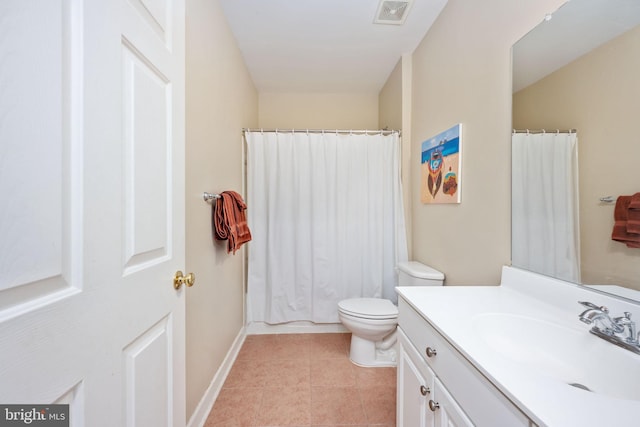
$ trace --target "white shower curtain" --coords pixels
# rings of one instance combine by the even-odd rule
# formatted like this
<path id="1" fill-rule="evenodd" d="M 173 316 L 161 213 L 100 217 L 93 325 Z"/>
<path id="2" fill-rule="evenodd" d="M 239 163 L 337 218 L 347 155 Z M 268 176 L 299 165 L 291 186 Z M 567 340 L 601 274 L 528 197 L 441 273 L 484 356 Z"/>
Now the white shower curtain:
<path id="1" fill-rule="evenodd" d="M 577 139 L 576 133 L 558 133 L 549 132 L 536 134 L 524 133 L 514 133 L 512 139 L 512 262 L 514 266 L 574 282 L 580 282 L 580 252 L 578 198 L 578 172 Z"/>
<path id="2" fill-rule="evenodd" d="M 396 301 L 396 263 L 407 259 L 407 250 L 400 178 L 400 146 L 398 133 L 383 136 L 329 132 L 322 133 L 290 132 L 245 132 L 247 144 L 247 184 L 248 222 L 254 238 L 249 246 L 247 320 L 274 324 L 295 321 L 310 321 L 318 323 L 338 323 L 337 303 L 342 299 L 357 297 L 383 297 Z"/>

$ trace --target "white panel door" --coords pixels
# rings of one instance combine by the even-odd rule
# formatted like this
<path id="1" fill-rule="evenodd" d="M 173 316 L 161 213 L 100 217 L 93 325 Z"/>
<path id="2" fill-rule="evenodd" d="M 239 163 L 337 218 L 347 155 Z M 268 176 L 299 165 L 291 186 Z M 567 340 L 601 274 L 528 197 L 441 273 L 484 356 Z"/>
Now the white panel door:
<path id="1" fill-rule="evenodd" d="M 398 332 L 399 354 L 397 372 L 397 392 L 398 396 L 397 409 L 397 427 L 433 427 L 435 422 L 434 414 L 427 406 L 428 401 L 433 395 L 435 375 L 427 365 L 401 329 L 399 327 Z"/>
<path id="2" fill-rule="evenodd" d="M 174 290 L 172 277 L 184 264 L 184 0 L 1 0 L 0 5 L 0 201 L 0 404 L 33 404 L 70 403 L 71 426 L 180 426 L 185 424 L 184 341 L 184 288 Z"/>
<path id="3" fill-rule="evenodd" d="M 441 427 L 473 427 L 474 425 L 443 385 L 438 378 L 436 378 L 434 388 L 435 386 L 434 399 L 430 404 L 439 406 L 435 410 L 435 425 Z"/>

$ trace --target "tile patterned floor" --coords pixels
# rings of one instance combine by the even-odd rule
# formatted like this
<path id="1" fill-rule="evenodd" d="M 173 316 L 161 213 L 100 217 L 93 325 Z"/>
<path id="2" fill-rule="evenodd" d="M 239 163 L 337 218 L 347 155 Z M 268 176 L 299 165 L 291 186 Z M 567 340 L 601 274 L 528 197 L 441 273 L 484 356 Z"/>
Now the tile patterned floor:
<path id="1" fill-rule="evenodd" d="M 292 426 L 297 427 L 395 427 L 396 368 L 364 368 L 353 365 L 348 358 L 350 334 L 324 334 L 249 335 L 246 339 L 206 422 L 205 427 L 221 426 L 274 427 Z"/>

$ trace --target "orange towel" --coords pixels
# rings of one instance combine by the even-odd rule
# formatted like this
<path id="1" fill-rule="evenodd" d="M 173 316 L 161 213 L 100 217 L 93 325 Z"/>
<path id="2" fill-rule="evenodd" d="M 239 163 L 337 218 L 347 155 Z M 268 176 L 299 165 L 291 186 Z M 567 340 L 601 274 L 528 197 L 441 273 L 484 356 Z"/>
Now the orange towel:
<path id="1" fill-rule="evenodd" d="M 616 202 L 614 213 L 614 225 L 612 233 L 612 240 L 618 241 L 624 243 L 631 248 L 640 248 L 640 234 L 634 233 L 630 233 L 627 231 L 627 227 L 629 208 L 631 202 L 632 196 L 619 196 Z"/>
<path id="2" fill-rule="evenodd" d="M 240 194 L 233 191 L 225 191 L 220 194 L 220 198 L 216 199 L 212 209 L 213 211 L 212 219 L 215 238 L 221 240 L 228 240 L 228 252 L 235 252 L 245 243 L 251 240 L 252 237 L 246 220 L 245 211 L 247 207 Z"/>
<path id="3" fill-rule="evenodd" d="M 628 208 L 627 217 L 626 231 L 629 233 L 640 234 L 640 193 L 635 193 L 631 198 Z"/>

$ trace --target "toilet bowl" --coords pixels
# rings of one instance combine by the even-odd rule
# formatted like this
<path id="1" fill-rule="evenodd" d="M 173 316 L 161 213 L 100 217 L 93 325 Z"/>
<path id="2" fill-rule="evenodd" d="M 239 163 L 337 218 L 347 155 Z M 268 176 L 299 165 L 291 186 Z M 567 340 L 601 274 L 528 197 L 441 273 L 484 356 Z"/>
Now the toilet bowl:
<path id="1" fill-rule="evenodd" d="M 353 363 L 362 366 L 395 366 L 395 352 L 393 348 L 395 341 L 395 332 L 397 324 L 398 308 L 389 300 L 377 298 L 356 298 L 340 301 L 338 305 L 339 318 L 342 323 L 352 334 L 350 352 L 350 358 Z"/>
<path id="2" fill-rule="evenodd" d="M 379 298 L 353 298 L 340 301 L 338 305 L 338 312 L 340 321 L 352 334 L 350 352 L 350 359 L 354 364 L 367 367 L 396 365 L 396 332 L 398 313 L 398 309 L 390 300 Z M 412 261 L 398 264 L 398 280 L 399 286 L 435 286 L 442 285 L 444 280 L 444 274 L 419 262 Z"/>

